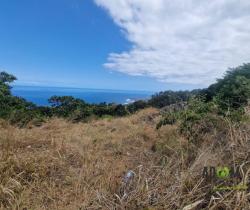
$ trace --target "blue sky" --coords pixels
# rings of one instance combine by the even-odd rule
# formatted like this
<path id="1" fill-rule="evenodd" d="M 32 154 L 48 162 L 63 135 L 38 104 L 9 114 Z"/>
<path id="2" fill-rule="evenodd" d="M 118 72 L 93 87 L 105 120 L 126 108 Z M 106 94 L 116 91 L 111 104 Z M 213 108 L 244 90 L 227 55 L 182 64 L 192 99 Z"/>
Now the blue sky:
<path id="1" fill-rule="evenodd" d="M 227 67 L 239 65 L 250 57 L 242 56 L 248 49 L 235 50 L 235 42 L 240 44 L 239 38 L 224 39 L 214 31 L 206 39 L 210 40 L 209 46 L 198 37 L 194 37 L 192 30 L 199 28 L 210 27 L 210 22 L 204 22 L 202 17 L 191 17 L 185 27 L 178 22 L 179 17 L 161 15 L 176 9 L 183 21 L 181 14 L 185 14 L 189 11 L 183 11 L 175 5 L 169 8 L 160 0 L 152 1 L 107 0 L 0 0 L 0 68 L 17 76 L 19 80 L 17 84 L 27 85 L 60 86 L 91 88 L 145 90 L 155 91 L 169 89 L 190 89 L 200 87 L 204 87 L 212 82 L 217 77 L 221 76 Z M 227 54 L 218 52 L 225 61 L 214 64 L 216 60 L 213 56 L 218 51 L 218 47 L 228 42 L 234 44 L 226 47 L 230 50 Z M 223 12 L 237 8 L 233 5 L 208 5 L 204 5 L 207 11 L 216 9 Z M 234 26 L 228 26 L 224 20 L 219 27 L 230 30 L 234 33 L 241 31 L 240 24 L 245 22 L 240 22 Z M 241 11 L 244 21 L 248 21 L 248 16 L 242 10 L 250 5 L 243 5 L 237 11 Z M 180 43 L 185 40 L 190 48 L 173 45 L 173 43 Z M 194 56 L 200 55 L 198 46 L 206 53 L 194 60 Z M 250 35 L 245 23 L 245 34 L 241 34 L 245 41 L 244 35 Z M 179 33 L 182 26 L 186 29 L 187 34 Z M 190 5 L 190 11 L 195 12 L 195 5 Z M 174 27 L 172 23 L 179 24 L 180 28 Z M 239 55 L 232 54 L 231 52 L 238 53 Z M 173 29 L 169 32 L 170 25 Z M 204 29 L 204 34 L 209 34 Z M 234 21 L 234 15 L 230 18 Z M 165 19 L 164 24 L 160 21 Z M 151 22 L 152 18 L 156 22 Z M 210 17 L 211 14 L 205 14 Z"/>

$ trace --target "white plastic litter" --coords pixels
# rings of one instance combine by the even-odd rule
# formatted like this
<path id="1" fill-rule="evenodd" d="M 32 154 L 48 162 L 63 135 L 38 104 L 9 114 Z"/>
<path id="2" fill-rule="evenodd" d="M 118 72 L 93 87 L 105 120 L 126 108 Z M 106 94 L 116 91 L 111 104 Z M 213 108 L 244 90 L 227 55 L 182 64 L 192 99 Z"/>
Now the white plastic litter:
<path id="1" fill-rule="evenodd" d="M 134 177 L 135 176 L 135 172 L 134 172 L 131 170 L 129 170 L 124 177 L 124 182 L 127 183 L 131 181 Z"/>

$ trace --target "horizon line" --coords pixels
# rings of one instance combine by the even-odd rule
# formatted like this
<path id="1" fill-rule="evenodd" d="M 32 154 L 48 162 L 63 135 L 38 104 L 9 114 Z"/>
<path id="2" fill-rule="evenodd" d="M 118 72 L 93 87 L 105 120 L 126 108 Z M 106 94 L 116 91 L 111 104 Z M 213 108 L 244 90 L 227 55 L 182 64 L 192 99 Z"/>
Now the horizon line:
<path id="1" fill-rule="evenodd" d="M 47 85 L 49 86 L 43 85 L 36 85 L 30 84 L 26 85 L 18 84 L 14 84 L 10 86 L 13 87 L 29 87 L 33 88 L 31 87 L 44 88 L 58 88 L 73 89 L 77 89 L 94 90 L 99 90 L 116 91 L 122 91 L 133 92 L 133 91 L 149 93 L 155 93 L 160 92 L 165 90 L 156 90 L 152 91 L 148 90 L 132 90 L 118 89 L 102 88 L 92 88 L 80 87 L 64 86 L 53 86 Z"/>

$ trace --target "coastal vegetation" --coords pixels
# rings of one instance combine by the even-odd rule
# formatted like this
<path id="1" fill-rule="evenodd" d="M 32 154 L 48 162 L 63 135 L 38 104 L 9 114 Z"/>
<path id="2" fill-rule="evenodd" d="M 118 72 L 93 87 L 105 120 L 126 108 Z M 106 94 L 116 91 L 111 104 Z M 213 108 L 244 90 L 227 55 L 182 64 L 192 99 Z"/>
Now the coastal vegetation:
<path id="1" fill-rule="evenodd" d="M 239 118 L 244 112 L 243 107 L 247 105 L 250 91 L 250 64 L 244 64 L 244 65 L 234 68 L 228 70 L 223 79 L 218 79 L 217 82 L 204 89 L 189 91 L 166 91 L 154 94 L 148 101 L 139 100 L 128 105 L 116 104 L 108 104 L 104 103 L 96 104 L 91 104 L 87 103 L 83 100 L 75 98 L 71 96 L 54 96 L 49 99 L 50 106 L 38 106 L 22 98 L 11 95 L 11 88 L 10 84 L 18 78 L 5 72 L 0 72 L 0 103 L 1 107 L 0 114 L 0 118 L 8 120 L 13 124 L 16 124 L 22 127 L 33 121 L 39 125 L 48 118 L 55 117 L 60 117 L 65 118 L 74 122 L 86 122 L 90 119 L 104 117 L 106 116 L 117 117 L 125 116 L 136 112 L 147 107 L 162 108 L 173 104 L 189 102 L 189 109 L 182 114 L 176 112 L 176 117 L 178 116 L 187 115 L 187 112 L 193 111 L 193 105 L 195 104 L 200 107 L 204 107 L 204 112 L 210 112 L 212 109 L 220 115 L 226 116 L 230 115 L 231 118 Z M 163 124 L 169 120 L 165 119 L 160 123 Z M 170 117 L 173 118 L 172 114 L 166 118 Z M 198 100 L 199 105 L 196 104 Z"/>
<path id="2" fill-rule="evenodd" d="M 250 63 L 229 70 L 215 83 L 204 89 L 191 91 L 167 91 L 155 94 L 149 101 L 137 101 L 128 105 L 116 104 L 90 104 L 70 96 L 54 96 L 49 99 L 50 106 L 45 107 L 36 105 L 11 94 L 11 83 L 17 78 L 5 72 L 0 73 L 0 175 L 0 209 L 45 209 L 72 210 L 93 209 L 144 210 L 181 209 L 185 210 L 204 209 L 224 210 L 229 209 L 249 209 L 250 203 L 250 140 Z M 240 167 L 239 177 L 212 181 L 203 176 L 203 171 L 206 166 Z M 247 186 L 243 190 L 232 190 L 238 186 Z M 218 191 L 219 187 L 230 189 Z"/>

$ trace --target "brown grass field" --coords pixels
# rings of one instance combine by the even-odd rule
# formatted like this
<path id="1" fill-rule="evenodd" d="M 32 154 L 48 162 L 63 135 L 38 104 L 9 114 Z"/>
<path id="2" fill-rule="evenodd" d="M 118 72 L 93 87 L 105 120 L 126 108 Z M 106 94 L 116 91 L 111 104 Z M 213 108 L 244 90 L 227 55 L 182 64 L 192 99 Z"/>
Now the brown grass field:
<path id="1" fill-rule="evenodd" d="M 206 181 L 202 176 L 203 166 L 210 166 L 239 165 L 242 179 L 238 181 L 243 184 L 248 184 L 250 175 L 250 125 L 246 124 L 238 127 L 226 121 L 223 127 L 223 131 L 214 130 L 203 136 L 198 144 L 190 142 L 178 133 L 177 126 L 165 126 L 158 130 L 154 129 L 160 118 L 159 110 L 149 108 L 131 116 L 120 118 L 94 120 L 88 123 L 82 123 L 74 124 L 61 119 L 54 119 L 47 122 L 40 127 L 33 127 L 21 129 L 8 125 L 5 121 L 0 121 L 0 209 L 31 210 L 43 210 L 47 209 L 58 210 L 124 210 L 155 210 L 168 209 L 172 210 L 179 209 L 187 210 L 196 209 L 219 209 L 250 210 L 250 190 L 235 190 L 212 192 L 213 183 Z M 130 169 L 133 175 L 130 179 L 125 180 L 124 177 Z"/>

